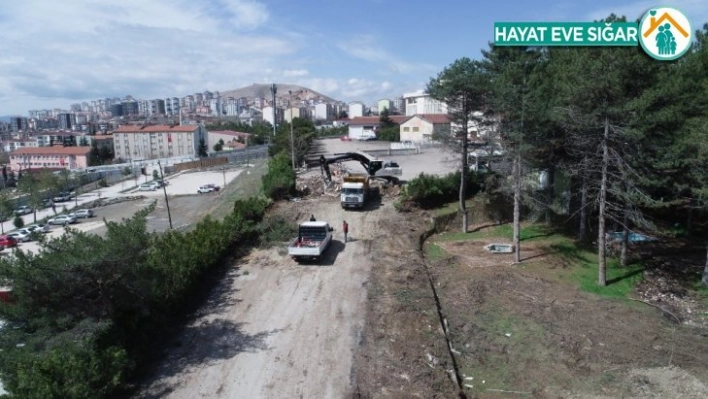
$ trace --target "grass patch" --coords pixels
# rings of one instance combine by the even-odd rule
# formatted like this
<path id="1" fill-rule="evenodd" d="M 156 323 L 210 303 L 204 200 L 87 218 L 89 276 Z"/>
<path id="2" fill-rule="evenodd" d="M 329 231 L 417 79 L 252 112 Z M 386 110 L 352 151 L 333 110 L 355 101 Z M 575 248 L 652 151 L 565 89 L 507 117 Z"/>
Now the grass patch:
<path id="1" fill-rule="evenodd" d="M 513 224 L 505 224 L 486 228 L 476 231 L 467 233 L 455 232 L 447 232 L 436 236 L 436 240 L 445 242 L 452 241 L 464 241 L 485 238 L 501 238 L 511 240 L 513 237 Z M 537 224 L 521 225 L 520 238 L 522 242 L 541 241 L 539 240 L 550 241 L 554 241 L 565 238 L 545 225 Z"/>
<path id="2" fill-rule="evenodd" d="M 445 216 L 451 214 L 457 213 L 459 209 L 459 201 L 450 203 L 449 203 L 442 207 L 435 210 L 435 216 Z M 474 199 L 467 199 L 466 202 L 466 207 L 469 209 L 473 207 L 474 203 Z"/>
<path id="3" fill-rule="evenodd" d="M 549 245 L 554 257 L 563 260 L 569 267 L 559 270 L 558 274 L 561 279 L 572 282 L 584 291 L 596 294 L 603 297 L 618 299 L 625 299 L 633 290 L 635 285 L 642 280 L 643 265 L 636 263 L 622 268 L 619 264 L 619 259 L 607 257 L 607 286 L 603 287 L 598 284 L 598 256 L 594 249 L 580 247 L 570 238 L 565 236 L 542 224 L 522 225 L 521 231 L 522 251 L 524 242 L 541 242 Z M 468 233 L 448 232 L 435 236 L 435 241 L 441 242 L 466 241 L 477 239 L 502 239 L 511 240 L 513 235 L 513 226 L 508 224 L 485 228 L 478 231 Z M 438 254 L 438 250 L 432 248 L 425 251 L 432 258 Z M 708 287 L 701 291 L 696 287 L 698 291 L 703 292 L 704 303 L 708 302 Z"/>
<path id="4" fill-rule="evenodd" d="M 253 167 L 247 168 L 226 186 L 221 191 L 221 199 L 218 205 L 212 209 L 211 214 L 219 218 L 222 218 L 231 212 L 235 201 L 239 199 L 244 199 L 256 196 L 261 193 L 262 184 L 261 177 L 268 171 L 267 159 L 251 160 Z"/>
<path id="5" fill-rule="evenodd" d="M 442 247 L 434 243 L 427 243 L 425 246 L 425 254 L 427 258 L 434 261 L 443 259 L 448 257 L 449 255 Z"/>
<path id="6" fill-rule="evenodd" d="M 574 282 L 584 291 L 593 293 L 607 298 L 624 299 L 633 291 L 635 285 L 642 280 L 643 265 L 636 263 L 621 268 L 618 260 L 613 258 L 607 258 L 607 269 L 606 274 L 607 286 L 603 287 L 598 284 L 598 255 L 594 251 L 577 247 L 571 240 L 567 239 L 565 241 L 553 243 L 550 247 L 557 252 L 557 256 L 571 263 L 574 266 L 560 272 L 561 278 L 567 278 Z"/>
<path id="7" fill-rule="evenodd" d="M 475 386 L 471 390 L 478 393 L 483 393 L 487 388 L 500 389 L 517 389 L 512 384 L 523 376 L 514 375 L 514 370 L 518 364 L 539 364 L 549 360 L 549 354 L 542 349 L 542 340 L 546 333 L 543 326 L 497 308 L 478 315 L 474 323 L 477 327 L 475 334 L 477 343 L 466 348 L 458 342 L 458 349 L 463 352 L 462 365 L 462 373 L 468 377 L 473 377 L 473 380 L 466 380 L 465 383 Z M 523 390 L 530 390 L 537 387 L 527 387 Z"/>

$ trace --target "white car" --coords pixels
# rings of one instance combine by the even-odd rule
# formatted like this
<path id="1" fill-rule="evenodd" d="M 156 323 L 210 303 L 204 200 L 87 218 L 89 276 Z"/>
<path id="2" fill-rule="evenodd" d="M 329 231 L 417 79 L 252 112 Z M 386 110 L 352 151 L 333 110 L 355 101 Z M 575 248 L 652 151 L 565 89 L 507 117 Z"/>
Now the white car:
<path id="1" fill-rule="evenodd" d="M 70 215 L 59 215 L 47 221 L 47 224 L 54 225 L 65 225 L 72 224 L 77 222 L 76 218 Z"/>
<path id="2" fill-rule="evenodd" d="M 159 188 L 157 183 L 143 183 L 145 184 L 141 184 L 139 188 L 139 191 L 154 191 L 158 189 Z"/>
<path id="3" fill-rule="evenodd" d="M 69 216 L 73 216 L 75 218 L 90 218 L 95 216 L 94 212 L 90 209 L 82 209 L 75 212 L 69 214 Z"/>
<path id="4" fill-rule="evenodd" d="M 205 186 L 200 186 L 197 191 L 198 194 L 202 194 L 209 193 L 217 191 L 216 187 L 212 185 L 203 185 Z"/>
<path id="5" fill-rule="evenodd" d="M 31 232 L 47 233 L 51 230 L 49 226 L 45 224 L 36 224 L 25 227 L 25 229 Z"/>
<path id="6" fill-rule="evenodd" d="M 18 242 L 26 242 L 31 241 L 31 233 L 29 230 L 25 229 L 20 229 L 16 231 L 11 233 L 8 233 L 7 236 L 15 238 Z"/>

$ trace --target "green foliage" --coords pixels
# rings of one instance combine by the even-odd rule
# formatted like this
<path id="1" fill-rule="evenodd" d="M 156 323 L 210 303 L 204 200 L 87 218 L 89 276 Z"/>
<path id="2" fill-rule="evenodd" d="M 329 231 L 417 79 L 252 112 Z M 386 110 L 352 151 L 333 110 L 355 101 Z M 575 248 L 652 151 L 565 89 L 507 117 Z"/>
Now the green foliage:
<path id="1" fill-rule="evenodd" d="M 207 157 L 208 155 L 207 150 L 207 146 L 204 137 L 200 137 L 199 141 L 198 150 L 198 156 L 201 157 Z"/>
<path id="2" fill-rule="evenodd" d="M 132 174 L 132 171 L 130 167 L 129 166 L 125 166 L 122 173 L 124 176 L 128 176 Z"/>
<path id="3" fill-rule="evenodd" d="M 154 210 L 154 204 L 125 221 L 106 223 L 107 232 L 103 237 L 70 229 L 64 235 L 42 241 L 39 253 L 16 252 L 16 256 L 0 258 L 0 281 L 12 281 L 14 302 L 0 305 L 0 318 L 8 322 L 7 333 L 0 335 L 0 371 L 8 391 L 17 397 L 38 398 L 92 398 L 113 397 L 138 365 L 146 360 L 145 355 L 156 340 L 161 339 L 205 275 L 220 265 L 226 255 L 232 252 L 234 244 L 257 243 L 261 232 L 273 235 L 278 228 L 273 221 L 262 226 L 261 222 L 270 201 L 264 197 L 235 201 L 233 212 L 221 221 L 206 217 L 189 232 L 171 230 L 162 234 L 149 233 L 146 228 L 145 216 Z"/>
<path id="4" fill-rule="evenodd" d="M 106 179 L 104 178 L 103 178 L 98 181 L 98 186 L 101 187 L 106 188 L 104 187 L 109 187 L 109 185 Z"/>
<path id="5" fill-rule="evenodd" d="M 280 153 L 269 160 L 268 171 L 262 178 L 263 186 L 263 191 L 266 196 L 274 200 L 282 199 L 295 192 L 296 175 L 291 165 L 291 161 L 288 155 L 284 153 Z"/>
<path id="6" fill-rule="evenodd" d="M 24 227 L 25 224 L 23 219 L 21 216 L 17 215 L 16 215 L 13 220 L 13 224 L 15 228 L 19 229 L 23 227 Z"/>
<path id="7" fill-rule="evenodd" d="M 159 180 L 160 178 L 159 172 L 157 170 L 153 170 L 152 174 L 153 180 Z"/>
<path id="8" fill-rule="evenodd" d="M 395 142 L 400 141 L 400 126 L 391 119 L 389 111 L 387 108 L 384 108 L 379 117 L 380 128 L 377 132 L 377 138 L 380 140 Z"/>
<path id="9" fill-rule="evenodd" d="M 316 128 L 310 120 L 299 118 L 293 118 L 292 123 L 282 123 L 279 127 L 269 149 L 269 154 L 272 156 L 282 153 L 286 153 L 290 158 L 291 150 L 291 124 L 292 126 L 293 140 L 296 164 L 300 165 L 309 151 L 312 141 L 317 137 Z"/>
<path id="10" fill-rule="evenodd" d="M 417 177 L 408 182 L 403 193 L 405 199 L 416 203 L 423 208 L 432 208 L 437 207 L 454 200 L 459 196 L 459 189 L 461 177 L 459 171 L 442 176 L 429 175 L 422 173 Z M 474 196 L 481 188 L 477 174 L 471 173 L 467 173 L 467 198 Z"/>
<path id="11" fill-rule="evenodd" d="M 259 233 L 261 245 L 265 247 L 270 247 L 275 244 L 284 242 L 297 235 L 297 229 L 295 225 L 286 220 L 281 217 L 266 217 L 259 226 Z"/>

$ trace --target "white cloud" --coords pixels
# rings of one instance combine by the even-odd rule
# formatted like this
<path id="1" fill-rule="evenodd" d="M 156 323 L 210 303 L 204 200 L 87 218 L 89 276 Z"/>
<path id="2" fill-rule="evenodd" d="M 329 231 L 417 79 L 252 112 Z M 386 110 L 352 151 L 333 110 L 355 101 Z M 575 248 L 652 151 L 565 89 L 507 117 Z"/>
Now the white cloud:
<path id="1" fill-rule="evenodd" d="M 383 49 L 381 44 L 383 40 L 378 39 L 371 35 L 359 35 L 347 41 L 339 43 L 338 48 L 353 57 L 376 64 L 382 65 L 390 72 L 396 74 L 409 74 L 419 72 L 427 72 L 431 73 L 437 70 L 437 67 L 431 64 L 412 61 L 401 60 L 396 56 Z"/>
<path id="2" fill-rule="evenodd" d="M 703 24 L 708 23 L 708 8 L 705 0 L 640 0 L 635 2 L 599 9 L 591 12 L 588 17 L 589 20 L 598 20 L 603 19 L 613 13 L 619 16 L 626 16 L 628 21 L 634 21 L 641 18 L 646 11 L 653 7 L 662 6 L 673 7 L 683 12 L 688 18 L 694 31 L 701 28 Z"/>
<path id="3" fill-rule="evenodd" d="M 269 20 L 268 10 L 263 4 L 250 0 L 216 0 L 195 2 L 186 0 L 124 0 L 110 4 L 88 0 L 76 0 L 61 2 L 50 0 L 5 1 L 0 11 L 0 29 L 3 33 L 0 48 L 0 113 L 26 113 L 27 109 L 41 108 L 61 101 L 65 109 L 72 102 L 131 94 L 140 98 L 150 98 L 185 95 L 191 92 L 207 90 L 226 90 L 250 83 L 265 70 L 282 63 L 282 56 L 292 58 L 302 42 L 294 35 L 270 36 L 253 31 Z"/>
<path id="4" fill-rule="evenodd" d="M 307 76 L 309 73 L 309 71 L 304 69 L 299 69 L 295 70 L 284 70 L 283 72 L 283 76 L 286 77 L 298 77 Z"/>

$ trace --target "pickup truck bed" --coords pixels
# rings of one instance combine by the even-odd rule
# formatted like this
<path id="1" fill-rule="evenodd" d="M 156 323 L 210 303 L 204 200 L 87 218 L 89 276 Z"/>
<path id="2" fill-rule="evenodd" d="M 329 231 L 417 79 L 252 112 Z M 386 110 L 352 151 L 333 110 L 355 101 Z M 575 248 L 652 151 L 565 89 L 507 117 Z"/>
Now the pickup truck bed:
<path id="1" fill-rule="evenodd" d="M 288 254 L 295 260 L 299 262 L 311 260 L 316 261 L 320 259 L 322 255 L 327 249 L 331 242 L 331 235 L 328 235 L 324 240 L 317 240 L 305 238 L 295 238 L 288 244 Z"/>

